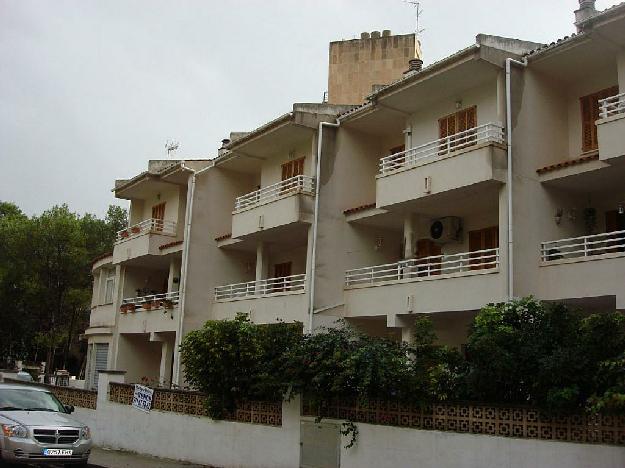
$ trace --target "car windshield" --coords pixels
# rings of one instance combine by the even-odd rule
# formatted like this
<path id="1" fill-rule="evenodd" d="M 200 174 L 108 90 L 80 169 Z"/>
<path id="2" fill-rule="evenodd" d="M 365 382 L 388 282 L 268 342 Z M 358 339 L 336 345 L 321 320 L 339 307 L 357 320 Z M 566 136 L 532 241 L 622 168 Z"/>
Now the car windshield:
<path id="1" fill-rule="evenodd" d="M 0 411 L 15 411 L 19 410 L 42 411 L 66 412 L 64 407 L 54 395 L 48 392 L 35 390 L 26 388 L 22 389 L 10 388 L 0 388 Z"/>

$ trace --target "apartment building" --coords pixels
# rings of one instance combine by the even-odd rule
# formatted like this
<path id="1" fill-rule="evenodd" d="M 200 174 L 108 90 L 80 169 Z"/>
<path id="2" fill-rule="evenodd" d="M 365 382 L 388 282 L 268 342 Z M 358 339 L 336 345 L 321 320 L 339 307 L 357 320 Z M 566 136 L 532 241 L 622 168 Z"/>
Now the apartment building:
<path id="1" fill-rule="evenodd" d="M 424 68 L 414 36 L 391 36 L 390 32 L 365 34 L 359 39 L 330 44 L 327 103 L 294 104 L 291 111 L 250 132 L 233 132 L 211 161 L 155 163 L 153 171 L 117 185 L 116 196 L 131 200 L 131 227 L 120 238 L 111 257 L 94 262 L 94 304 L 89 335 L 91 369 L 101 366 L 104 344 L 109 345 L 107 367 L 127 371 L 130 381 L 144 376 L 183 383 L 175 348 L 182 336 L 210 319 L 225 319 L 245 312 L 253 322 L 300 321 L 311 331 L 342 318 L 367 333 L 409 341 L 414 318 L 424 313 L 432 318 L 440 341 L 460 348 L 466 341 L 468 324 L 484 304 L 531 294 L 543 300 L 561 300 L 588 310 L 625 310 L 625 95 L 625 3 L 599 13 L 591 0 L 582 0 L 574 18 L 577 33 L 548 45 L 482 34 L 469 46 Z M 148 295 L 179 301 L 168 313 L 143 310 Z M 151 229 L 151 238 L 133 237 L 133 226 L 144 222 Z M 161 215 L 157 195 L 179 211 Z M 165 240 L 165 221 L 176 223 Z M 132 313 L 122 307 L 134 303 Z"/>

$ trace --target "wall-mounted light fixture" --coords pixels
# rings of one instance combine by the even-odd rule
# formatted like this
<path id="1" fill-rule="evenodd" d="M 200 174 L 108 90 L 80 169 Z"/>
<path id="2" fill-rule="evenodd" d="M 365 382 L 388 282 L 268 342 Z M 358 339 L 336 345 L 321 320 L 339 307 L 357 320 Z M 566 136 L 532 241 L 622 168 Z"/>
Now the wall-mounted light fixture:
<path id="1" fill-rule="evenodd" d="M 456 100 L 455 104 L 455 108 L 459 110 L 460 109 L 461 109 L 463 105 L 463 101 L 460 99 L 458 100 Z"/>
<path id="2" fill-rule="evenodd" d="M 619 215 L 621 215 L 625 214 L 625 206 L 621 203 L 619 203 L 617 209 Z"/>
<path id="3" fill-rule="evenodd" d="M 374 251 L 375 250 L 377 251 L 382 249 L 384 242 L 384 241 L 383 237 L 379 236 L 375 239 Z"/>
<path id="4" fill-rule="evenodd" d="M 156 197 L 158 201 L 159 199 L 159 202 L 161 198 L 161 194 L 159 193 L 158 192 Z"/>
<path id="5" fill-rule="evenodd" d="M 577 210 L 574 208 L 572 208 L 568 210 L 568 219 L 573 222 L 576 221 L 577 217 Z"/>
<path id="6" fill-rule="evenodd" d="M 554 218 L 557 225 L 559 225 L 561 222 L 563 214 L 563 209 L 561 208 L 557 208 L 556 211 Z"/>

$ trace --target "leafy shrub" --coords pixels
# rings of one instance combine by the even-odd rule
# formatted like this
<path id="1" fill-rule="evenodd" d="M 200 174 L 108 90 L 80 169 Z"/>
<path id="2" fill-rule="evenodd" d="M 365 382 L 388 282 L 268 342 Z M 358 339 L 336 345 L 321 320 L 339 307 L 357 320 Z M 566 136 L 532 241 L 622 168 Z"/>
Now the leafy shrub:
<path id="1" fill-rule="evenodd" d="M 597 377 L 601 362 L 616 356 L 625 349 L 625 336 L 623 317 L 618 313 L 584 316 L 560 303 L 542 303 L 532 298 L 525 298 L 520 300 L 485 306 L 475 318 L 468 342 L 469 372 L 467 384 L 470 398 L 486 401 L 531 404 L 552 411 L 574 410 L 584 406 L 589 396 L 597 392 L 599 383 Z"/>

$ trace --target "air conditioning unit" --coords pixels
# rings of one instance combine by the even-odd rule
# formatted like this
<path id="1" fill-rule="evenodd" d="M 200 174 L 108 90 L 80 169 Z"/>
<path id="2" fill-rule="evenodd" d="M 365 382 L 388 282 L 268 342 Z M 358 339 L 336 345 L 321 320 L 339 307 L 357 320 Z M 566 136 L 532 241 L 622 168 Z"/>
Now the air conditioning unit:
<path id="1" fill-rule="evenodd" d="M 462 231 L 462 220 L 458 217 L 451 216 L 445 217 L 433 221 L 430 227 L 430 239 L 438 243 L 457 242 L 461 241 Z"/>

